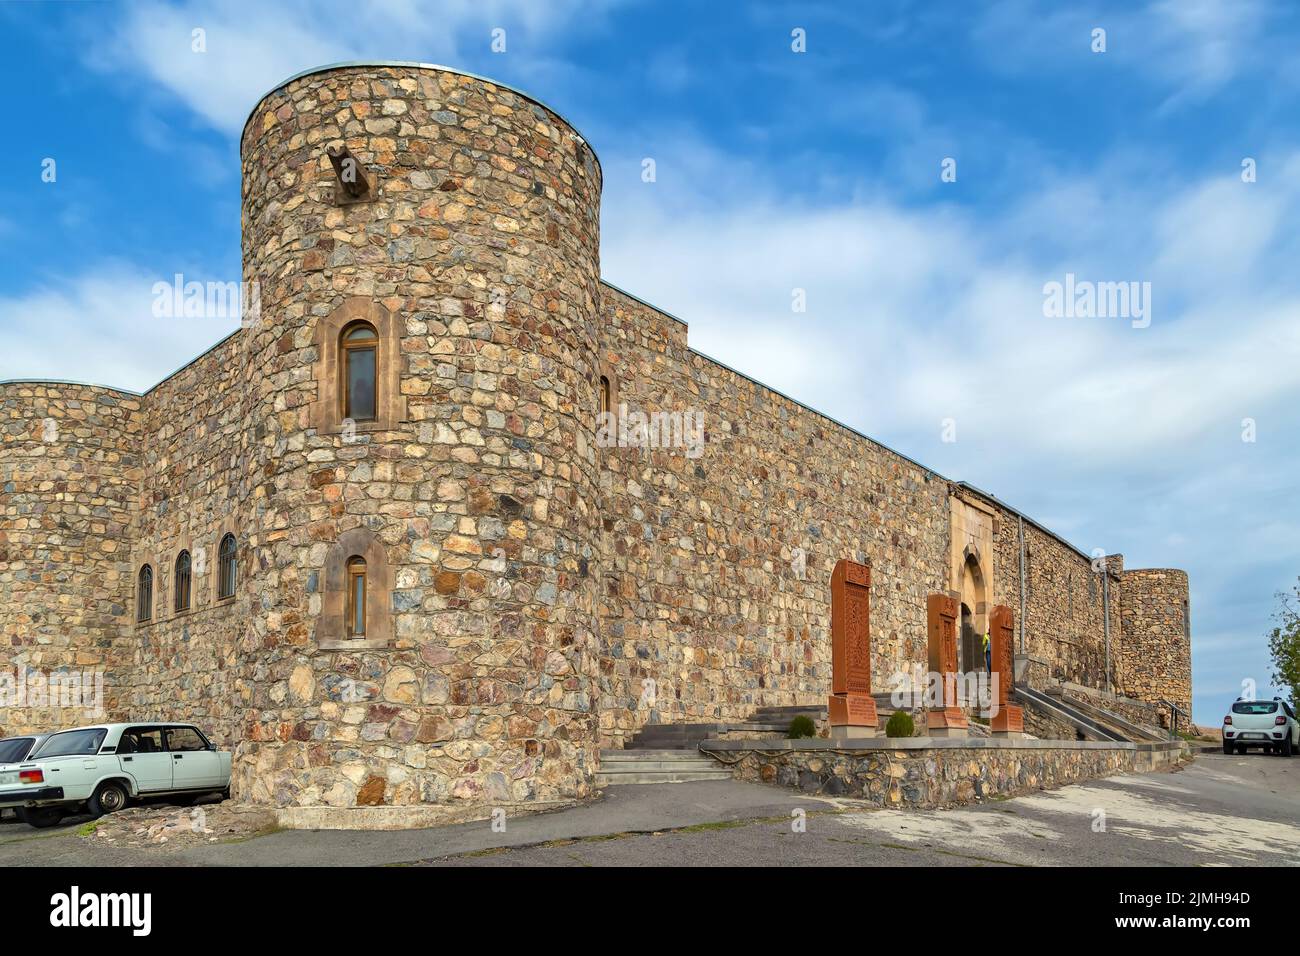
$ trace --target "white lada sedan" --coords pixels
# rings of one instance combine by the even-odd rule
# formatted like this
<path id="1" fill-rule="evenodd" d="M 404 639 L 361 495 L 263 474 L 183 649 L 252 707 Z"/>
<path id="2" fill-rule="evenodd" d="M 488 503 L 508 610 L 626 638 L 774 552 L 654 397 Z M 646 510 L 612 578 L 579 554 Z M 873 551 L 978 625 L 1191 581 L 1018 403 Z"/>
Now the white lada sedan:
<path id="1" fill-rule="evenodd" d="M 218 750 L 195 725 L 176 722 L 140 722 L 97 725 L 53 733 L 22 762 L 0 765 L 0 806 L 14 807 L 21 818 L 34 827 L 54 826 L 65 816 L 85 808 L 95 816 L 118 811 L 134 799 L 151 796 L 187 797 L 216 792 L 229 796 L 232 754 Z"/>

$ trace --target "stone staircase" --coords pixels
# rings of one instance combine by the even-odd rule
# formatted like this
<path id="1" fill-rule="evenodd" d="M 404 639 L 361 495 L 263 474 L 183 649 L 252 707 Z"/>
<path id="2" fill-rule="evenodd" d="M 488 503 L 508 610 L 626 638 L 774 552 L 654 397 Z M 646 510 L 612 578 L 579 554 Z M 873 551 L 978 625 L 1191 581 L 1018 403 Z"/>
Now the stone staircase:
<path id="1" fill-rule="evenodd" d="M 748 720 L 735 722 L 646 724 L 626 742 L 625 749 L 601 750 L 600 768 L 596 776 L 596 786 L 627 784 L 668 783 L 731 779 L 730 770 L 697 750 L 704 740 L 725 736 L 752 735 L 757 738 L 785 734 L 794 715 L 804 714 L 815 720 L 825 720 L 825 706 L 760 707 Z"/>
<path id="2" fill-rule="evenodd" d="M 681 783 L 685 782 L 732 779 L 731 771 L 714 760 L 691 749 L 680 748 L 664 749 L 641 748 L 632 750 L 601 750 L 600 767 L 595 780 L 597 787 L 627 784 Z"/>

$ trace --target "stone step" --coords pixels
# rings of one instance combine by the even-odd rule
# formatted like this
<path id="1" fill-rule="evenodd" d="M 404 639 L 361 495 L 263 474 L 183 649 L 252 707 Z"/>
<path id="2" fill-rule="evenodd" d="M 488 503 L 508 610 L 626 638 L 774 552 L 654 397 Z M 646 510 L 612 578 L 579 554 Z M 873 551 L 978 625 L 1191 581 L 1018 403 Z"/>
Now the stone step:
<path id="1" fill-rule="evenodd" d="M 611 761 L 602 758 L 598 772 L 616 774 L 650 771 L 709 771 L 719 769 L 719 764 L 711 759 L 702 757 L 696 757 L 688 759 L 665 759 L 623 760 Z"/>
<path id="2" fill-rule="evenodd" d="M 789 727 L 789 721 L 757 720 L 742 722 L 725 725 L 723 732 L 786 732 Z"/>
<path id="3" fill-rule="evenodd" d="M 729 780 L 732 776 L 729 770 L 720 768 L 712 770 L 684 771 L 677 770 L 619 773 L 610 773 L 602 770 L 595 775 L 596 787 L 604 786 L 634 784 L 647 784 L 680 783 L 702 781 Z"/>
<path id="4" fill-rule="evenodd" d="M 667 759 L 684 760 L 704 759 L 697 753 L 679 749 L 662 749 L 645 748 L 634 751 L 623 749 L 601 749 L 600 758 L 602 762 L 609 760 L 623 760 Z"/>

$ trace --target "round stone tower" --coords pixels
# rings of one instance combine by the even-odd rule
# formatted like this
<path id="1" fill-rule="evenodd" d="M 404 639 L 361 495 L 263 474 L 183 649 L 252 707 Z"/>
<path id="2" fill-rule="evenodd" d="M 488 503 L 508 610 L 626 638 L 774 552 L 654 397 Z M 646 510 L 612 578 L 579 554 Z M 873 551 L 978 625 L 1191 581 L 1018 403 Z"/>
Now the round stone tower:
<path id="1" fill-rule="evenodd" d="M 236 759 L 235 793 L 243 799 L 300 808 L 438 805 L 504 807 L 582 796 L 596 768 L 597 473 L 595 447 L 600 169 L 588 144 L 558 115 L 519 91 L 434 65 L 384 63 L 327 66 L 292 78 L 260 100 L 242 136 L 244 277 L 258 292 L 243 334 L 255 474 L 248 528 L 251 608 L 237 662 L 245 726 Z M 360 325 L 374 340 L 374 408 L 350 409 L 345 336 Z M 365 612 L 355 612 L 352 568 L 364 567 Z"/>

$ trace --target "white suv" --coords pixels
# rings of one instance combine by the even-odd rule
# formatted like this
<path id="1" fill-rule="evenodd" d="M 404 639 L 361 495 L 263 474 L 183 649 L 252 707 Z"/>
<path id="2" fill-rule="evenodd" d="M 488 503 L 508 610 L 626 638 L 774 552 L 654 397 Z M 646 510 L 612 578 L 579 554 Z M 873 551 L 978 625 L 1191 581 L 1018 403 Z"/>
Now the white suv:
<path id="1" fill-rule="evenodd" d="M 1239 699 L 1233 703 L 1230 714 L 1225 716 L 1222 729 L 1224 754 L 1245 753 L 1249 747 L 1261 747 L 1267 752 L 1289 756 L 1300 751 L 1300 723 L 1290 705 L 1279 697 L 1269 701 Z"/>

